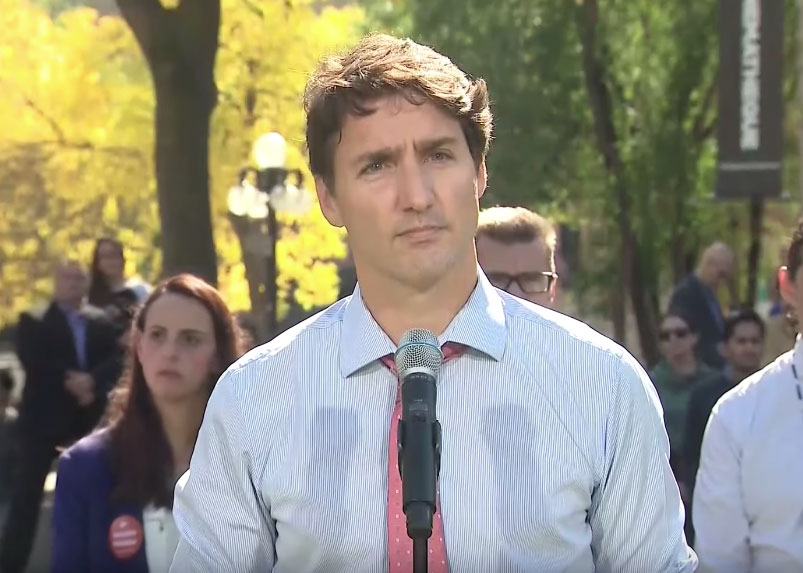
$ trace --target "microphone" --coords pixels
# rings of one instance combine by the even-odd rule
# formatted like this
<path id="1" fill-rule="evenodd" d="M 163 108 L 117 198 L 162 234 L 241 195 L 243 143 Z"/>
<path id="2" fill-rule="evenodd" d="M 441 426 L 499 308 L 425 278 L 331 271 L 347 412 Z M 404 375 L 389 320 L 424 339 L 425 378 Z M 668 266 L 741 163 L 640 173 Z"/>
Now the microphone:
<path id="1" fill-rule="evenodd" d="M 398 428 L 398 447 L 399 465 L 402 482 L 402 502 L 407 524 L 407 535 L 415 541 L 421 540 L 425 543 L 432 533 L 433 516 L 436 509 L 437 479 L 440 467 L 441 427 L 436 418 L 436 381 L 444 358 L 435 334 L 426 329 L 411 329 L 403 334 L 394 358 L 401 385 L 402 416 Z M 426 558 L 426 545 L 424 545 L 424 558 Z"/>

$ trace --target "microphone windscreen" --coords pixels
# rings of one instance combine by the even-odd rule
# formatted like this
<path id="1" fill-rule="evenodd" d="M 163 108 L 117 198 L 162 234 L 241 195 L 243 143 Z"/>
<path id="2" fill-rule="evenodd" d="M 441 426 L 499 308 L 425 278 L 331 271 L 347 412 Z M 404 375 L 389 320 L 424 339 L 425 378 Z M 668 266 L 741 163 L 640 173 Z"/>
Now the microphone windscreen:
<path id="1" fill-rule="evenodd" d="M 406 374 L 412 371 L 425 371 L 437 378 L 443 359 L 443 355 L 436 335 L 429 330 L 416 328 L 406 331 L 402 337 L 394 357 L 397 371 L 400 379 L 404 379 Z"/>

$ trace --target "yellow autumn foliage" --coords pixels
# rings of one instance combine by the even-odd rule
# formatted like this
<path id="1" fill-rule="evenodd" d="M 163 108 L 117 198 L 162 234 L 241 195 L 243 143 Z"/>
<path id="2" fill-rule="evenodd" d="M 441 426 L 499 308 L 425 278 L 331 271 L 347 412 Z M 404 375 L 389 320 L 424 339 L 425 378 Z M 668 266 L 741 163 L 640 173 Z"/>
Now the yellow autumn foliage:
<path id="1" fill-rule="evenodd" d="M 0 326 L 12 323 L 20 311 L 50 296 L 52 263 L 62 256 L 74 257 L 88 264 L 96 238 L 111 235 L 125 243 L 129 274 L 154 282 L 160 275 L 159 224 L 153 165 L 154 97 L 149 71 L 130 30 L 121 18 L 80 7 L 54 17 L 25 0 L 0 0 L 0 89 L 4 95 L 0 113 Z M 252 141 L 264 131 L 280 131 L 288 141 L 288 166 L 305 169 L 301 96 L 306 78 L 321 55 L 355 41 L 363 14 L 356 8 L 315 10 L 310 2 L 294 1 L 290 8 L 284 0 L 222 0 L 222 19 L 216 75 L 220 96 L 212 121 L 210 164 L 213 221 L 220 268 L 219 279 L 223 294 L 234 309 L 243 310 L 249 307 L 248 287 L 237 240 L 226 216 L 226 195 L 240 167 L 250 161 L 249 153 Z M 298 285 L 293 293 L 298 303 L 307 308 L 332 302 L 338 292 L 337 277 L 332 261 L 344 255 L 342 234 L 324 221 L 316 205 L 308 215 L 297 219 L 282 219 L 284 231 L 277 247 L 280 291 L 287 297 L 289 284 Z M 247 89 L 256 94 L 253 106 L 245 106 Z"/>

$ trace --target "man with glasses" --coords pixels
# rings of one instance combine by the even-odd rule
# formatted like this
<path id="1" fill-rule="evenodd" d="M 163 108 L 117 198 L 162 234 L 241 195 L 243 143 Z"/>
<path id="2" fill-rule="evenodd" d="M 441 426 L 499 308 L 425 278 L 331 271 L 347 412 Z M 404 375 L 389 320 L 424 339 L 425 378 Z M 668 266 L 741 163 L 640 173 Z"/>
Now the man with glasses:
<path id="1" fill-rule="evenodd" d="M 534 303 L 552 308 L 554 304 L 558 276 L 555 270 L 555 258 L 556 234 L 551 224 L 541 216 L 522 207 L 494 207 L 480 211 L 476 242 L 478 261 L 490 282 L 497 288 Z"/>

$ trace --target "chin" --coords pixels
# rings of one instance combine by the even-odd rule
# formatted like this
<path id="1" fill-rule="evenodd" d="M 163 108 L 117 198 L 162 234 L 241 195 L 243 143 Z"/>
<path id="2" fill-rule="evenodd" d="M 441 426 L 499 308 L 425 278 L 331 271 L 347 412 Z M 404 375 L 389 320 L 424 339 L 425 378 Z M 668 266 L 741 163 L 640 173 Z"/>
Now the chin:
<path id="1" fill-rule="evenodd" d="M 436 261 L 430 260 L 422 260 L 417 265 L 411 265 L 408 272 L 404 273 L 404 280 L 410 284 L 414 285 L 419 288 L 426 288 L 437 283 L 449 270 L 442 265 L 438 265 Z"/>
<path id="2" fill-rule="evenodd" d="M 183 402 L 193 397 L 194 393 L 184 388 L 164 388 L 159 391 L 154 393 L 154 398 L 161 403 L 170 404 L 174 404 Z"/>

